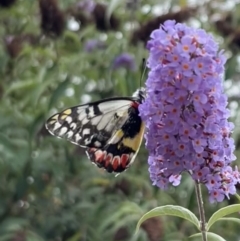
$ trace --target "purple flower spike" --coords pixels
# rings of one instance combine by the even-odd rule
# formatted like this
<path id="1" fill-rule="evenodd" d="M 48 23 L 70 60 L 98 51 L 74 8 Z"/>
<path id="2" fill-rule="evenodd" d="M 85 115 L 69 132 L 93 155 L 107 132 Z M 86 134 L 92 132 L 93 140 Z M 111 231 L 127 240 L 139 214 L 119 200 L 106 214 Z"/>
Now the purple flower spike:
<path id="1" fill-rule="evenodd" d="M 76 7 L 77 9 L 85 11 L 87 13 L 92 13 L 96 5 L 96 2 L 93 0 L 82 0 L 76 3 Z"/>
<path id="2" fill-rule="evenodd" d="M 87 41 L 86 42 L 84 46 L 84 49 L 85 51 L 90 53 L 91 52 L 95 51 L 97 49 L 104 49 L 106 47 L 104 43 L 104 42 L 101 41 L 96 39 L 91 39 Z"/>
<path id="3" fill-rule="evenodd" d="M 139 106 L 140 115 L 146 124 L 146 146 L 149 152 L 149 167 L 150 177 L 154 185 L 165 190 L 169 184 L 176 186 L 181 182 L 181 173 L 186 170 L 195 181 L 202 183 L 206 186 L 209 192 L 209 198 L 211 202 L 217 201 L 221 202 L 224 198 L 236 193 L 235 185 L 240 182 L 240 174 L 237 169 L 233 170 L 230 165 L 235 158 L 233 153 L 235 148 L 233 140 L 230 136 L 233 129 L 233 124 L 228 122 L 229 112 L 227 108 L 227 97 L 223 94 L 222 77 L 226 60 L 222 52 L 218 52 L 218 45 L 211 36 L 201 29 L 194 29 L 173 21 L 167 21 L 158 29 L 153 31 L 147 45 L 149 51 L 148 66 L 150 70 L 146 85 L 147 96 L 145 102 Z"/>
<path id="4" fill-rule="evenodd" d="M 133 55 L 126 53 L 124 53 L 120 55 L 115 58 L 113 62 L 113 69 L 117 69 L 122 68 L 128 69 L 132 71 L 136 71 L 136 66 L 135 59 Z"/>

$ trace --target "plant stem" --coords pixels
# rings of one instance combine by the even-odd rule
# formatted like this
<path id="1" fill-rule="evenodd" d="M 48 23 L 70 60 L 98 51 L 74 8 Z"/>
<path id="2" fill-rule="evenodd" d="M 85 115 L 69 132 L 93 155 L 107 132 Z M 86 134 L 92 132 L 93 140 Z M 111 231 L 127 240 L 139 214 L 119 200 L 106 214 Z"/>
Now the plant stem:
<path id="1" fill-rule="evenodd" d="M 201 187 L 199 181 L 196 181 L 195 184 L 195 188 L 197 199 L 198 206 L 200 218 L 200 227 L 202 235 L 202 241 L 207 241 L 206 225 L 206 221 L 204 208 L 202 194 Z"/>

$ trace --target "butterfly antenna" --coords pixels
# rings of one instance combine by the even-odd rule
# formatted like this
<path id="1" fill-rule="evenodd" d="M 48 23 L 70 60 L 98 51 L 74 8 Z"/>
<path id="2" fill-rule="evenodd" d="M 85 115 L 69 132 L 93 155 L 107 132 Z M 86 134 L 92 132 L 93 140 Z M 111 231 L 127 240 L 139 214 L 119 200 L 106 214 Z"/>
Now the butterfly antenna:
<path id="1" fill-rule="evenodd" d="M 146 64 L 146 60 L 144 57 L 142 60 L 141 71 L 140 86 L 142 85 L 142 81 L 144 77 L 146 71 L 147 65 Z"/>

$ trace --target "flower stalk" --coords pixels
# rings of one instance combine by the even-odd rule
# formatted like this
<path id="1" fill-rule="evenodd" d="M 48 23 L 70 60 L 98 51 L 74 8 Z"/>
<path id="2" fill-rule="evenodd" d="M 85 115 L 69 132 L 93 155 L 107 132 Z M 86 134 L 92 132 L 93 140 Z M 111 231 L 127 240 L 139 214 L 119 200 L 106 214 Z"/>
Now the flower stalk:
<path id="1" fill-rule="evenodd" d="M 199 181 L 195 181 L 195 188 L 197 200 L 199 213 L 200 219 L 200 228 L 202 235 L 202 241 L 207 241 L 206 223 L 206 221 L 204 207 L 203 198 L 202 196 L 201 185 Z"/>

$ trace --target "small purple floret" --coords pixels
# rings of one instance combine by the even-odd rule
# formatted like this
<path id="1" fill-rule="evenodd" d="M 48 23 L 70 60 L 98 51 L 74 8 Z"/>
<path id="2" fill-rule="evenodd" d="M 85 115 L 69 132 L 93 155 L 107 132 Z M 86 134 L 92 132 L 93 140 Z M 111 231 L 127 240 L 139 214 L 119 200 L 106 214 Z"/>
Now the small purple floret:
<path id="1" fill-rule="evenodd" d="M 128 53 L 122 53 L 122 54 L 116 57 L 113 62 L 113 69 L 116 69 L 123 68 L 133 71 L 137 70 L 136 69 L 136 65 L 134 56 Z"/>
<path id="2" fill-rule="evenodd" d="M 95 39 L 91 39 L 87 40 L 84 46 L 84 49 L 85 51 L 90 53 L 98 49 L 104 49 L 106 47 L 105 43 L 99 40 Z"/>

